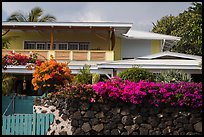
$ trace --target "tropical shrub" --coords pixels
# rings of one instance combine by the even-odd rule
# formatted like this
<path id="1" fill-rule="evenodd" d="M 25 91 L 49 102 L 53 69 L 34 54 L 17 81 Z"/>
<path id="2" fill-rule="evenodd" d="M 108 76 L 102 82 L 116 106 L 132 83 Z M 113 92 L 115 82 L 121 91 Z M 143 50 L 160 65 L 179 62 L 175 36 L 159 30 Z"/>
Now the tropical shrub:
<path id="1" fill-rule="evenodd" d="M 187 73 L 185 73 L 179 70 L 166 70 L 168 71 L 164 71 L 160 73 L 156 74 L 155 79 L 155 81 L 160 82 L 167 82 L 165 83 L 174 82 L 180 82 L 182 81 L 187 82 L 191 82 L 191 75 Z"/>
<path id="2" fill-rule="evenodd" d="M 97 102 L 101 102 L 103 101 L 101 96 L 100 96 L 92 89 L 92 85 L 90 84 L 83 84 L 77 83 L 79 84 L 66 84 L 63 88 L 62 86 L 58 87 L 57 88 L 57 92 L 54 92 L 50 95 L 53 96 L 60 96 L 65 97 L 69 99 L 74 99 L 84 101 Z"/>
<path id="3" fill-rule="evenodd" d="M 80 73 L 75 76 L 75 81 L 76 83 L 87 84 L 92 84 L 92 74 L 90 72 L 90 67 L 92 66 L 85 64 L 81 70 L 80 68 Z"/>
<path id="4" fill-rule="evenodd" d="M 158 107 L 164 105 L 176 106 L 181 107 L 199 108 L 200 110 L 202 107 L 202 83 L 185 82 L 175 83 L 152 82 L 142 80 L 138 82 L 132 82 L 128 80 L 123 80 L 119 77 L 115 77 L 104 82 L 99 82 L 95 84 L 93 84 L 92 88 L 100 95 L 104 98 L 111 98 L 113 99 L 131 103 L 136 104 L 148 103 L 154 106 Z"/>
<path id="5" fill-rule="evenodd" d="M 16 77 L 15 77 L 11 74 L 4 74 L 6 73 L 2 74 L 2 95 L 10 95 L 11 94 L 15 83 Z"/>
<path id="6" fill-rule="evenodd" d="M 51 58 L 51 59 L 42 63 L 41 64 L 40 66 L 36 66 L 35 70 L 33 74 L 32 85 L 33 83 L 34 89 L 34 90 L 38 90 L 39 89 L 43 91 L 47 91 L 50 92 L 54 91 L 57 86 L 66 84 L 72 82 L 73 76 L 71 75 L 71 71 L 68 66 L 68 64 L 64 63 L 59 63 L 55 60 Z"/>
<path id="7" fill-rule="evenodd" d="M 93 73 L 92 76 L 92 84 L 97 83 L 100 79 L 100 74 L 96 73 Z"/>
<path id="8" fill-rule="evenodd" d="M 5 69 L 6 69 L 7 65 L 27 65 L 27 63 L 33 63 L 37 65 L 40 65 L 42 61 L 43 60 L 39 60 L 37 54 L 38 53 L 31 53 L 30 56 L 24 55 L 20 53 L 16 53 L 11 51 L 11 52 L 7 54 L 2 56 L 2 68 Z"/>
<path id="9" fill-rule="evenodd" d="M 118 74 L 118 76 L 124 80 L 128 80 L 134 82 L 139 82 L 141 80 L 147 80 L 154 81 L 154 75 L 150 72 L 142 68 L 132 67 L 134 68 L 130 68 Z"/>

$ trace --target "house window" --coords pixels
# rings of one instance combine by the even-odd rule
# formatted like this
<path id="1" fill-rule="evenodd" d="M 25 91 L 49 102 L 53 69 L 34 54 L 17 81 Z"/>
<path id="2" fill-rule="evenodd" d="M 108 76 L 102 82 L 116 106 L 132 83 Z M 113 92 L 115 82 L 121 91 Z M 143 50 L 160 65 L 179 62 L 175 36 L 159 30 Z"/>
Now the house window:
<path id="1" fill-rule="evenodd" d="M 77 42 L 70 42 L 68 46 L 68 50 L 78 50 L 79 48 L 79 43 Z"/>
<path id="2" fill-rule="evenodd" d="M 53 45 L 53 49 L 56 50 L 89 50 L 90 43 L 88 42 L 55 42 Z M 50 50 L 50 42 L 46 41 L 45 42 L 43 41 L 38 42 L 36 41 L 25 41 L 24 44 L 24 49 L 30 49 L 45 50 Z"/>
<path id="3" fill-rule="evenodd" d="M 29 42 L 25 41 L 24 44 L 24 49 L 36 49 L 36 43 L 34 42 Z"/>
<path id="4" fill-rule="evenodd" d="M 59 50 L 67 50 L 68 48 L 68 44 L 66 43 L 60 43 L 58 44 Z"/>
<path id="5" fill-rule="evenodd" d="M 42 50 L 46 50 L 46 44 L 44 43 L 36 43 L 37 49 Z"/>
<path id="6" fill-rule="evenodd" d="M 53 49 L 56 50 L 57 48 L 56 44 L 54 42 L 53 47 Z M 47 44 L 47 49 L 50 50 L 50 43 Z"/>
<path id="7" fill-rule="evenodd" d="M 79 44 L 79 50 L 88 50 L 89 48 L 89 43 L 85 42 L 87 43 L 83 42 L 85 43 L 82 42 L 80 43 Z"/>

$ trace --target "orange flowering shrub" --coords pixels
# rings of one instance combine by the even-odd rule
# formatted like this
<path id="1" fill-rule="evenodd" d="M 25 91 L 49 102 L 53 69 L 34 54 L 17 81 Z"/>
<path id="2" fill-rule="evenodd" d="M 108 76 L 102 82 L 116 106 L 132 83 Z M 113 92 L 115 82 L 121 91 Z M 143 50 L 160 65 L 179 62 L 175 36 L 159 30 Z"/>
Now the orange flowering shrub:
<path id="1" fill-rule="evenodd" d="M 50 59 L 50 60 L 43 62 L 40 66 L 36 66 L 35 70 L 33 74 L 32 85 L 33 83 L 34 89 L 34 90 L 38 90 L 39 89 L 43 91 L 47 91 L 49 92 L 54 91 L 57 86 L 62 85 L 62 86 L 66 84 L 71 82 L 73 78 L 72 74 L 71 76 L 71 71 L 69 68 L 67 63 L 59 63 L 55 60 L 54 59 Z"/>

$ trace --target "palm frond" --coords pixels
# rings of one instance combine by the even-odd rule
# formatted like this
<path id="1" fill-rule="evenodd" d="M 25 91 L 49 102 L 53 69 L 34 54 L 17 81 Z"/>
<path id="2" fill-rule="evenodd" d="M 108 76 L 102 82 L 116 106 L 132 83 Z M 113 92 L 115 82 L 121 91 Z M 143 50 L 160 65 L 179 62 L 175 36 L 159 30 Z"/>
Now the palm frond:
<path id="1" fill-rule="evenodd" d="M 2 49 L 8 49 L 10 45 L 10 41 L 15 39 L 19 37 L 20 36 L 6 36 L 8 37 L 2 36 Z"/>
<path id="2" fill-rule="evenodd" d="M 14 22 L 26 22 L 27 20 L 25 16 L 21 13 L 20 12 L 16 12 L 12 14 L 7 20 L 7 21 Z"/>
<path id="3" fill-rule="evenodd" d="M 36 8 L 33 8 L 29 14 L 28 21 L 31 22 L 38 22 L 39 19 L 41 15 L 42 17 L 43 11 L 41 8 L 38 7 L 34 7 Z"/>
<path id="4" fill-rule="evenodd" d="M 39 18 L 39 22 L 55 22 L 56 20 L 57 19 L 53 16 L 48 14 L 49 15 L 42 16 L 40 20 Z"/>

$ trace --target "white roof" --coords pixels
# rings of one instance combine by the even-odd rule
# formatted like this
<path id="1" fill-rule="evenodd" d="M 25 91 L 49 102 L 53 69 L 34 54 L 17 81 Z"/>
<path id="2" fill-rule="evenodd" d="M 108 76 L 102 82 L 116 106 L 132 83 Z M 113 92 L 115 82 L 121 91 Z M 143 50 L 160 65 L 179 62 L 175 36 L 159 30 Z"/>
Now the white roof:
<path id="1" fill-rule="evenodd" d="M 181 37 L 177 37 L 168 35 L 161 34 L 150 32 L 142 31 L 134 30 L 130 29 L 126 34 L 123 34 L 123 37 L 127 39 L 148 39 L 161 40 L 165 40 L 163 39 L 168 40 L 180 40 Z"/>
<path id="2" fill-rule="evenodd" d="M 101 27 L 99 28 L 105 27 L 114 28 L 116 32 L 118 31 L 123 34 L 123 33 L 127 33 L 127 31 L 131 28 L 133 23 L 117 22 L 6 22 L 2 21 L 2 28 L 7 27 L 12 27 L 14 29 L 16 27 L 48 27 L 53 27 L 51 28 L 58 27 L 69 27 L 67 28 L 76 27 L 90 27 L 88 28 L 97 27 Z"/>
<path id="3" fill-rule="evenodd" d="M 142 67 L 142 68 L 151 69 L 192 69 L 201 70 L 201 68 L 199 66 L 200 60 L 188 60 L 182 59 L 178 60 L 166 59 L 148 60 L 134 59 L 130 59 L 128 60 L 122 60 L 110 62 L 98 64 L 98 68 L 132 68 L 135 64 L 135 66 L 138 65 Z"/>
<path id="4" fill-rule="evenodd" d="M 85 64 L 91 65 L 91 70 L 94 71 L 94 70 L 100 72 L 101 74 L 106 72 L 109 69 L 124 69 L 131 68 L 134 66 L 138 65 L 142 68 L 149 69 L 154 69 L 158 70 L 165 69 L 175 69 L 190 70 L 198 72 L 200 74 L 202 74 L 202 70 L 200 66 L 199 65 L 201 61 L 202 60 L 195 60 L 177 59 L 178 60 L 166 59 L 149 60 L 135 59 L 130 59 L 128 60 L 108 61 L 104 62 L 100 61 L 71 61 L 69 64 L 69 68 L 75 73 L 77 73 L 73 71 L 82 69 Z M 26 66 L 18 65 L 20 66 L 10 66 L 6 67 L 9 69 L 5 70 L 2 69 L 3 74 L 4 73 L 18 73 L 31 74 L 35 71 L 33 70 L 25 70 Z"/>
<path id="5" fill-rule="evenodd" d="M 163 57 L 168 56 L 176 58 L 181 58 L 185 59 L 198 60 L 196 59 L 201 60 L 202 58 L 202 56 L 193 55 L 180 53 L 175 52 L 165 51 L 166 52 L 162 52 L 158 53 L 145 56 L 139 57 L 136 58 L 141 59 L 154 59 Z"/>
<path id="6" fill-rule="evenodd" d="M 70 27 L 68 26 L 79 27 L 132 27 L 132 23 L 118 22 L 4 22 L 3 20 L 2 25 L 3 26 L 66 26 Z"/>

